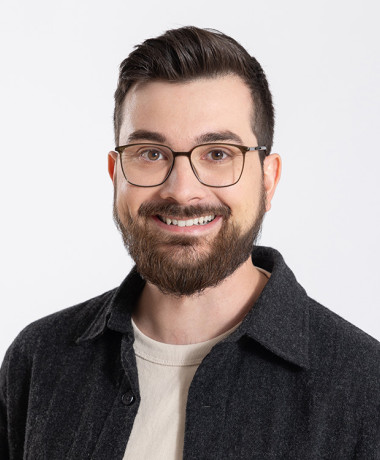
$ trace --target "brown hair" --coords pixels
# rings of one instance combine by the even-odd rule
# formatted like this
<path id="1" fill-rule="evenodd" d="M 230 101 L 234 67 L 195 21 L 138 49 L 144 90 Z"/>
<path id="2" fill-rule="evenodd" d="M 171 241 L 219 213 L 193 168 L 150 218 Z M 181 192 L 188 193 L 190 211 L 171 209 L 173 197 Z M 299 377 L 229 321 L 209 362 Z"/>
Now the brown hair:
<path id="1" fill-rule="evenodd" d="M 134 83 L 156 80 L 164 80 L 170 82 L 182 82 L 204 77 L 208 78 L 231 74 L 239 75 L 250 89 L 254 106 L 254 113 L 252 123 L 252 129 L 257 139 L 259 145 L 266 146 L 269 154 L 272 146 L 274 127 L 274 113 L 272 98 L 264 72 L 257 60 L 249 54 L 240 44 L 230 37 L 218 31 L 210 29 L 204 29 L 190 26 L 177 29 L 169 30 L 159 37 L 148 39 L 141 44 L 136 46 L 134 51 L 121 63 L 118 84 L 115 94 L 114 125 L 115 139 L 117 144 L 122 120 L 121 106 L 127 93 Z"/>

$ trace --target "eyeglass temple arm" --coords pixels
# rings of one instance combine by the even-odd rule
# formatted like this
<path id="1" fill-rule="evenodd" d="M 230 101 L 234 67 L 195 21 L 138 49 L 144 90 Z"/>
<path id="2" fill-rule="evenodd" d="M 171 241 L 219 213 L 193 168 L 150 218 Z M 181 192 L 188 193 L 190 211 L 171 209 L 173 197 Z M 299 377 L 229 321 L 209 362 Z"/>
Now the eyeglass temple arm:
<path id="1" fill-rule="evenodd" d="M 255 147 L 249 147 L 248 146 L 247 151 L 265 151 L 266 155 L 268 155 L 267 150 L 268 149 L 264 146 L 259 146 Z"/>

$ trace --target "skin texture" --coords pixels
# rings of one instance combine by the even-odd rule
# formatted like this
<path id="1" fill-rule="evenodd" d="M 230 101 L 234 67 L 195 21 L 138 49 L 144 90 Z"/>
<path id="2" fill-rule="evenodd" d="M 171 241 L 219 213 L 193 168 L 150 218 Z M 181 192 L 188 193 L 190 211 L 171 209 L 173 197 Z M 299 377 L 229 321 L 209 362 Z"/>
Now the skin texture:
<path id="1" fill-rule="evenodd" d="M 253 106 L 249 89 L 238 76 L 230 75 L 216 78 L 200 79 L 185 83 L 172 83 L 157 81 L 136 85 L 128 93 L 123 104 L 123 120 L 120 132 L 119 145 L 135 142 L 159 141 L 177 151 L 185 151 L 202 142 L 212 141 L 211 135 L 225 135 L 223 141 L 250 146 L 258 145 L 251 128 Z M 217 286 L 208 288 L 199 294 L 179 297 L 164 294 L 152 284 L 147 282 L 133 316 L 137 325 L 146 335 L 161 342 L 182 344 L 201 342 L 217 336 L 237 324 L 249 310 L 265 285 L 267 279 L 252 264 L 249 257 L 233 273 Z M 117 154 L 111 151 L 108 157 L 108 169 L 115 188 L 115 206 L 120 216 L 128 215 L 133 219 L 142 220 L 137 211 L 142 203 L 170 203 L 181 207 L 226 206 L 231 210 L 230 221 L 244 233 L 250 229 L 260 210 L 260 199 L 263 187 L 265 192 L 265 210 L 269 211 L 281 170 L 281 159 L 276 153 L 267 157 L 262 171 L 258 154 L 253 152 L 247 153 L 243 174 L 238 184 L 225 188 L 212 188 L 202 185 L 196 178 L 186 157 L 178 157 L 170 177 L 161 186 L 150 188 L 137 187 L 127 183 L 123 176 Z M 211 247 L 211 242 L 222 228 L 224 216 L 207 225 L 182 228 L 164 225 L 152 217 L 141 221 L 159 235 L 191 236 L 195 238 L 197 257 L 206 256 Z M 180 263 L 187 248 L 174 244 L 169 253 L 173 259 Z"/>

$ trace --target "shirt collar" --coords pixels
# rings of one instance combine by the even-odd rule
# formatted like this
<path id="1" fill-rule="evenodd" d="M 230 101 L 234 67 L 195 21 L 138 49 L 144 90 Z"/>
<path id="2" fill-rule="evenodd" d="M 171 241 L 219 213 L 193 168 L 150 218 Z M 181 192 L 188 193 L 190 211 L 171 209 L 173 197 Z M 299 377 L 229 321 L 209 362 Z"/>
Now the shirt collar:
<path id="1" fill-rule="evenodd" d="M 236 342 L 244 335 L 257 342 L 276 355 L 301 367 L 307 368 L 309 364 L 308 344 L 309 340 L 309 318 L 308 311 L 309 299 L 304 290 L 298 283 L 292 271 L 288 268 L 279 252 L 273 249 L 259 246 L 254 249 L 252 256 L 253 264 L 271 272 L 271 276 L 261 294 L 239 328 L 224 340 L 224 342 Z M 131 323 L 131 313 L 145 283 L 134 267 L 118 289 L 110 292 L 110 299 L 103 305 L 98 314 L 77 340 L 78 343 L 88 340 L 94 339 L 103 333 L 106 328 L 125 334 L 133 341 L 133 329 Z"/>
<path id="2" fill-rule="evenodd" d="M 305 368 L 309 368 L 309 298 L 304 290 L 298 283 L 294 275 L 287 265 L 279 252 L 273 249 L 264 247 L 256 247 L 252 254 L 253 264 L 271 272 L 271 276 L 262 292 L 238 329 L 224 341 L 234 341 L 244 335 L 248 336 L 278 356 L 299 366 Z"/>
<path id="3" fill-rule="evenodd" d="M 131 314 L 140 294 L 145 282 L 141 277 L 134 266 L 128 275 L 117 289 L 110 291 L 107 300 L 98 305 L 99 311 L 95 317 L 76 340 L 79 343 L 89 340 L 95 339 L 104 333 L 107 328 L 127 335 L 133 339 L 133 330 L 131 322 Z"/>

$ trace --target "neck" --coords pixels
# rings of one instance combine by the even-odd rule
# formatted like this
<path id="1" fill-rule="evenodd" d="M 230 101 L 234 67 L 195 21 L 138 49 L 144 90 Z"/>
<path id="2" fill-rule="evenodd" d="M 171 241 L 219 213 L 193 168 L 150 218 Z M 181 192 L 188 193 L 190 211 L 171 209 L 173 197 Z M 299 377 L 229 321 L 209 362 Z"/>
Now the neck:
<path id="1" fill-rule="evenodd" d="M 256 301 L 268 280 L 265 275 L 254 266 L 250 258 L 236 270 L 236 271 L 217 286 L 207 289 L 200 294 L 190 296 L 178 297 L 162 294 L 157 287 L 149 283 L 145 285 L 134 313 L 133 318 L 137 326 L 144 334 L 157 341 L 172 344 L 187 344 L 203 342 L 222 334 L 241 322 Z"/>

